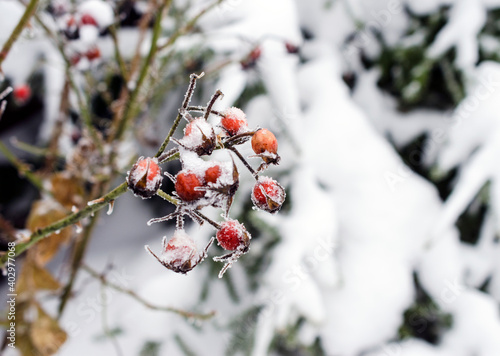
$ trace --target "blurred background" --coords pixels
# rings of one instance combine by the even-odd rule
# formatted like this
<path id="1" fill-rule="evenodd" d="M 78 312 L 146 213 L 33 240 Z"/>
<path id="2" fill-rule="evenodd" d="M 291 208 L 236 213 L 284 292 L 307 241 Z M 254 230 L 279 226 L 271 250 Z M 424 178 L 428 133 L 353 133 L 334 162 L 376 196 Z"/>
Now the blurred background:
<path id="1" fill-rule="evenodd" d="M 173 212 L 173 206 L 157 196 L 145 201 L 127 193 L 117 199 L 113 212 L 83 219 L 81 227 L 69 227 L 53 234 L 17 258 L 16 350 L 3 343 L 2 355 L 151 355 L 500 356 L 500 164 L 500 0 L 220 0 L 149 0 L 0 0 L 0 44 L 4 48 L 27 8 L 34 8 L 1 66 L 3 74 L 0 90 L 12 86 L 0 125 L 0 242 L 4 252 L 8 245 L 61 218 L 120 184 L 137 157 L 154 155 L 172 125 L 187 89 L 190 74 L 203 72 L 191 104 L 205 105 L 217 88 L 225 94 L 214 106 L 218 111 L 235 105 L 245 111 L 250 127 L 266 127 L 278 136 L 281 164 L 266 171 L 287 189 L 287 200 L 276 216 L 252 209 L 250 194 L 254 180 L 240 164 L 240 186 L 230 212 L 252 233 L 250 249 L 220 280 L 217 275 L 222 265 L 210 259 L 224 252 L 217 245 L 209 251 L 209 258 L 185 276 L 165 269 L 143 249 L 146 244 L 158 252 L 163 236 L 172 237 L 175 227 L 171 222 L 146 226 L 147 220 Z M 201 249 L 214 234 L 212 227 L 188 223 L 185 229 Z M 174 174 L 180 169 L 179 162 L 168 162 L 163 169 Z M 219 221 L 221 210 L 206 208 L 203 213 Z M 2 300 L 7 301 L 7 278 L 2 277 Z M 253 154 L 248 142 L 240 150 L 245 157 Z M 162 189 L 170 193 L 174 186 L 165 178 Z M 3 327 L 9 327 L 6 311 L 0 318 Z M 228 160 L 228 153 L 217 152 L 215 157 Z M 174 137 L 181 138 L 184 121 Z M 5 301 L 0 310 L 9 311 Z"/>

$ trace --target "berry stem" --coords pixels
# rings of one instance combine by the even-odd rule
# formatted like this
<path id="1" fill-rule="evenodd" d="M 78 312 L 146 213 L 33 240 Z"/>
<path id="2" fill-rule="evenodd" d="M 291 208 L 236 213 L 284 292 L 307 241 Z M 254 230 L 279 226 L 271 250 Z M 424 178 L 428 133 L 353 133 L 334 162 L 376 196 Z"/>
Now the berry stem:
<path id="1" fill-rule="evenodd" d="M 165 200 L 173 204 L 174 205 L 179 205 L 180 203 L 180 201 L 176 199 L 162 190 L 160 189 L 159 188 L 156 194 Z"/>
<path id="2" fill-rule="evenodd" d="M 215 94 L 214 94 L 209 102 L 205 111 L 204 118 L 206 120 L 208 120 L 208 118 L 212 110 L 212 108 L 218 98 L 222 96 L 223 97 L 224 95 L 218 88 Z"/>
<path id="3" fill-rule="evenodd" d="M 188 111 L 201 112 L 206 112 L 208 111 L 207 108 L 206 108 L 202 106 L 189 106 L 185 109 Z M 216 110 L 211 109 L 210 112 L 212 114 L 216 115 L 220 117 L 221 117 L 225 116 L 220 112 Z"/>
<path id="4" fill-rule="evenodd" d="M 158 158 L 159 163 L 162 163 L 170 161 L 175 159 L 179 157 L 179 150 L 178 148 L 174 148 L 170 150 L 161 154 Z"/>
<path id="5" fill-rule="evenodd" d="M 195 214 L 207 222 L 218 230 L 221 228 L 221 225 L 209 218 L 205 215 L 199 211 L 195 211 L 194 214 Z"/>
<path id="6" fill-rule="evenodd" d="M 240 160 L 250 172 L 255 179 L 257 179 L 257 173 L 250 165 L 246 160 L 236 148 L 232 146 L 228 147 L 227 148 L 227 149 L 233 152 Z"/>
<path id="7" fill-rule="evenodd" d="M 186 110 L 187 109 L 194 91 L 196 84 L 196 80 L 204 76 L 203 72 L 198 75 L 194 73 L 190 75 L 190 83 L 187 91 L 182 105 L 182 109 Z M 160 157 L 166 148 L 176 130 L 179 125 L 180 121 L 182 117 L 181 113 L 179 112 L 170 130 L 155 156 L 156 157 Z"/>

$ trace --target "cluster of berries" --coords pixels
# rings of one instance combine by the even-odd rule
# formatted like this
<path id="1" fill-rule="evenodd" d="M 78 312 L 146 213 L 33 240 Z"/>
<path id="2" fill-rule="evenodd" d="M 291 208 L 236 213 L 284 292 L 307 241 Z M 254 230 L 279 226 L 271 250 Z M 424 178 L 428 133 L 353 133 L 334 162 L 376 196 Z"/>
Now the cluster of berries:
<path id="1" fill-rule="evenodd" d="M 176 219 L 176 231 L 169 241 L 164 237 L 162 255 L 156 256 L 147 245 L 146 249 L 165 267 L 179 273 L 187 273 L 203 260 L 207 255 L 207 251 L 216 238 L 222 248 L 230 252 L 213 260 L 226 263 L 220 272 L 219 277 L 243 254 L 248 252 L 251 237 L 244 225 L 235 220 L 229 218 L 229 210 L 239 185 L 239 174 L 232 156 L 231 161 L 221 162 L 213 160 L 204 160 L 201 156 L 210 156 L 214 150 L 226 149 L 238 158 L 250 172 L 256 181 L 250 197 L 257 208 L 274 214 L 279 211 L 285 199 L 286 194 L 284 188 L 272 178 L 260 175 L 269 165 L 278 165 L 280 158 L 277 152 L 278 144 L 275 135 L 267 129 L 250 130 L 244 112 L 234 107 L 221 112 L 212 109 L 217 99 L 223 95 L 219 90 L 215 93 L 206 107 L 189 105 L 197 81 L 202 75 L 192 74 L 190 84 L 179 114 L 183 118 L 188 122 L 182 139 L 172 139 L 178 147 L 162 153 L 155 157 L 140 158 L 128 173 L 127 179 L 128 187 L 135 195 L 145 199 L 157 194 L 175 203 L 176 207 L 174 212 L 164 217 L 152 219 L 147 224 Z M 212 238 L 203 251 L 198 252 L 193 239 L 184 232 L 184 219 L 186 215 L 199 224 L 207 222 L 217 229 L 216 236 Z M 174 199 L 160 190 L 163 177 L 160 164 L 174 157 L 178 154 L 183 167 L 175 176 L 165 173 L 175 184 Z M 260 158 L 262 162 L 257 170 L 253 169 L 236 147 L 250 140 L 255 156 Z M 220 223 L 214 221 L 202 214 L 201 209 L 208 206 L 224 209 L 224 221 Z M 220 124 L 215 127 L 208 120 L 211 114 L 221 117 Z M 191 112 L 203 113 L 198 117 L 192 117 Z"/>
<path id="2" fill-rule="evenodd" d="M 76 10 L 72 12 L 70 4 L 64 2 L 60 2 L 52 5 L 51 12 L 57 24 L 60 31 L 66 38 L 69 41 L 67 47 L 67 54 L 72 65 L 78 68 L 83 69 L 87 67 L 101 58 L 101 52 L 96 42 L 98 37 L 112 24 L 114 15 L 112 9 L 109 4 L 101 0 L 89 0 L 80 4 Z"/>

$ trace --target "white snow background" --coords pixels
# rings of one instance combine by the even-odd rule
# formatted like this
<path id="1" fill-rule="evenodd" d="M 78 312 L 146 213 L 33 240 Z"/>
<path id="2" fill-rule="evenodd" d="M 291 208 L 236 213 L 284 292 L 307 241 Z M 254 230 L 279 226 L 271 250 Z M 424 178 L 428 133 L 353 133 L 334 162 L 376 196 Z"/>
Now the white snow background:
<path id="1" fill-rule="evenodd" d="M 227 0 L 200 19 L 203 34 L 183 38 L 176 46 L 191 46 L 202 41 L 219 55 L 229 52 L 236 58 L 251 49 L 241 38 L 261 42 L 262 54 L 255 71 L 245 71 L 236 64 L 223 69 L 215 86 L 226 94 L 216 106 L 220 109 L 232 106 L 245 87 L 257 77 L 264 82 L 267 94 L 256 97 L 244 108 L 251 126 L 267 127 L 278 134 L 282 164 L 269 175 L 292 170 L 286 183 L 291 201 L 291 212 L 270 216 L 263 212 L 254 212 L 282 236 L 262 277 L 257 293 L 249 290 L 245 272 L 239 262 L 229 271 L 241 300 L 233 302 L 223 281 L 212 280 L 207 300 L 198 301 L 209 270 L 201 265 L 184 277 L 164 269 L 143 250 L 145 243 L 158 250 L 163 235 L 173 235 L 159 224 L 148 228 L 145 222 L 152 217 L 144 202 L 127 195 L 117 200 L 113 215 L 102 218 L 86 257 L 86 263 L 100 270 L 111 260 L 116 267 L 116 282 L 135 290 L 153 304 L 203 312 L 217 311 L 213 321 L 187 322 L 177 315 L 149 310 L 127 296 L 108 289 L 107 317 L 111 326 L 124 329 L 117 339 L 125 355 L 137 355 L 145 341 L 162 342 L 160 355 L 184 355 L 175 339 L 179 334 L 195 355 L 224 355 L 231 338 L 230 319 L 253 306 L 264 306 L 257 319 L 252 356 L 266 355 L 273 336 L 303 318 L 299 333 L 300 341 L 307 346 L 319 337 L 326 356 L 500 356 L 500 246 L 495 239 L 500 228 L 500 119 L 500 63 L 486 62 L 477 65 L 478 34 L 485 22 L 487 10 L 500 7 L 500 0 L 354 0 L 334 1 L 312 0 Z M 397 111 L 395 101 L 377 87 L 377 69 L 365 70 L 360 64 L 356 48 L 344 48 L 345 37 L 357 31 L 356 22 L 376 24 L 389 46 L 399 45 L 409 21 L 403 6 L 419 14 L 429 14 L 446 5 L 451 7 L 447 25 L 440 31 L 427 56 L 437 58 L 451 47 L 457 48 L 456 66 L 465 72 L 467 96 L 453 113 L 418 109 L 404 114 Z M 96 335 L 102 334 L 101 293 L 98 282 L 89 282 L 86 273 L 81 271 L 76 295 L 61 322 L 70 335 L 59 355 L 114 355 L 114 348 L 110 341 L 96 341 Z M 3 68 L 16 84 L 24 82 L 39 53 L 46 55 L 45 73 L 51 78 L 46 88 L 46 118 L 41 139 L 49 132 L 56 116 L 64 69 L 55 49 L 36 31 L 16 43 Z M 414 300 L 413 272 L 442 311 L 452 314 L 453 324 L 436 346 L 416 338 L 394 343 L 404 312 Z M 400 147 L 426 131 L 429 135 L 424 161 L 442 173 L 458 167 L 459 175 L 450 197 L 443 203 L 433 185 L 406 167 L 387 138 Z M 477 246 L 461 244 L 455 222 L 488 180 L 491 184 L 490 207 Z M 13 1 L 0 1 L 0 45 L 22 14 L 22 6 Z M 235 215 L 249 196 L 251 180 L 242 173 L 242 187 L 232 211 Z M 209 227 L 193 227 L 187 231 L 201 248 L 213 232 Z M 352 94 L 341 78 L 345 69 L 355 70 L 359 80 Z M 283 40 L 300 46 L 305 63 L 285 51 Z M 368 34 L 361 46 L 370 54 L 381 50 Z M 113 54 L 110 40 L 96 39 L 105 57 Z M 303 42 L 300 30 L 303 26 L 314 34 L 313 39 Z M 264 243 L 252 241 L 249 254 L 258 254 Z M 133 33 L 121 32 L 121 42 L 133 41 Z M 489 276 L 491 280 L 487 292 L 477 290 Z M 209 2 L 194 1 L 193 14 Z M 251 327 L 242 323 L 241 332 Z"/>

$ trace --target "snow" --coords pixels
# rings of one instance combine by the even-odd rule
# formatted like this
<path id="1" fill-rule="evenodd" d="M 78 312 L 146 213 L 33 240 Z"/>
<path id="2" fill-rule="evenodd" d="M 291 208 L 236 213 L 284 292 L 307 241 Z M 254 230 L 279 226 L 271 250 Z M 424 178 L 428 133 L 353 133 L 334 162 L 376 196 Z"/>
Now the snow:
<path id="1" fill-rule="evenodd" d="M 307 346 L 319 339 L 326 355 L 353 356 L 487 356 L 500 354 L 500 248 L 497 236 L 500 229 L 500 124 L 499 63 L 484 61 L 477 64 L 479 44 L 491 51 L 498 47 L 498 40 L 480 35 L 488 10 L 500 7 L 499 0 L 375 0 L 324 1 L 260 0 L 225 1 L 201 19 L 198 33 L 181 40 L 174 50 L 191 50 L 202 43 L 214 52 L 215 61 L 233 60 L 210 81 L 203 77 L 203 96 L 219 87 L 225 95 L 213 108 L 222 111 L 233 106 L 249 84 L 262 83 L 266 91 L 243 105 L 250 127 L 268 127 L 278 137 L 282 162 L 265 170 L 258 182 L 273 178 L 286 188 L 290 205 L 276 216 L 262 211 L 249 211 L 252 223 L 268 227 L 251 242 L 248 260 L 267 252 L 269 257 L 260 268 L 256 291 L 250 288 L 245 263 L 238 263 L 220 281 L 210 276 L 208 259 L 186 276 L 173 274 L 151 259 L 141 248 L 147 242 L 157 247 L 161 244 L 158 236 L 174 236 L 163 241 L 161 258 L 167 262 L 187 257 L 177 249 L 167 249 L 168 244 L 195 250 L 215 234 L 212 226 L 193 227 L 173 232 L 162 226 L 145 227 L 152 213 L 146 203 L 127 195 L 118 202 L 111 217 L 105 216 L 91 245 L 86 263 L 101 269 L 112 258 L 125 285 L 153 304 L 200 311 L 217 310 L 217 318 L 194 328 L 177 315 L 154 312 L 120 294 L 113 294 L 113 303 L 108 305 L 109 320 L 123 327 L 126 337 L 119 337 L 120 344 L 131 354 L 137 354 L 145 340 L 164 340 L 161 354 L 182 355 L 174 337 L 180 334 L 197 354 L 224 354 L 230 342 L 231 320 L 253 307 L 263 306 L 257 317 L 252 355 L 267 355 L 274 336 L 301 322 L 297 338 Z M 406 34 L 410 19 L 403 6 L 422 16 L 434 13 L 448 5 L 448 19 L 426 54 L 436 62 L 451 48 L 458 53 L 453 63 L 464 75 L 466 96 L 456 109 L 447 112 L 420 108 L 402 114 L 395 98 L 379 89 L 380 70 L 375 66 L 367 69 L 359 62 L 359 50 L 373 59 L 382 49 L 369 28 L 377 28 L 388 47 L 421 45 L 425 33 Z M 64 80 L 64 65 L 55 48 L 35 31 L 36 42 L 21 38 L 3 66 L 15 84 L 25 82 L 40 53 L 48 60 L 43 69 L 52 80 L 46 83 L 46 119 L 40 136 L 47 137 L 59 108 L 58 99 Z M 84 289 L 85 277 L 79 276 L 75 304 L 62 319 L 64 328 L 75 331 L 60 354 L 111 353 L 111 344 L 92 341 L 102 328 L 98 320 L 103 309 L 91 307 L 99 292 L 98 284 Z M 452 327 L 442 331 L 437 346 L 415 338 L 396 341 L 405 311 L 415 302 L 414 273 L 418 276 L 421 286 L 443 312 L 452 315 Z M 450 194 L 443 202 L 433 183 L 416 174 L 395 152 L 425 134 L 422 166 L 442 174 L 458 169 Z M 233 161 L 224 149 L 209 158 L 179 147 L 183 169 L 194 173 L 203 181 L 206 169 L 219 164 L 222 173 L 217 182 L 207 184 L 211 189 L 233 184 Z M 487 210 L 476 245 L 461 243 L 456 223 L 462 213 L 480 199 L 478 193 L 489 182 Z M 76 51 L 96 43 L 102 50 L 104 61 L 113 56 L 112 42 L 92 26 L 83 26 L 80 41 L 73 44 Z M 247 209 L 255 181 L 246 171 L 241 177 L 231 216 L 235 218 Z M 101 30 L 112 22 L 113 10 L 106 1 L 91 0 L 80 3 L 79 12 L 93 12 Z M 219 118 L 211 117 L 209 123 L 197 118 L 197 129 L 180 140 L 186 147 L 195 147 L 201 143 L 202 132 L 211 136 Z M 13 28 L 23 11 L 15 2 L 0 2 L 0 21 L 2 28 Z M 117 34 L 126 59 L 131 57 L 137 42 L 137 34 L 125 28 Z M 254 68 L 244 70 L 238 62 L 258 43 L 263 51 Z M 129 137 L 123 144 L 119 167 L 125 168 L 136 146 Z M 351 91 L 341 79 L 346 70 L 356 73 L 356 87 Z M 300 56 L 287 53 L 284 42 L 300 45 Z M 232 300 L 225 283 L 233 282 L 240 301 Z M 220 220 L 220 209 L 202 211 L 215 220 Z M 193 15 L 207 3 L 200 0 L 192 2 Z M 240 147 L 244 157 L 253 154 L 248 142 Z M 208 298 L 200 300 L 205 280 L 209 285 Z M 306 41 L 301 36 L 302 28 L 311 32 L 313 38 Z M 217 196 L 210 190 L 204 199 L 207 205 Z M 85 74 L 75 71 L 76 81 L 81 86 Z M 175 24 L 166 21 L 166 32 Z M 280 237 L 271 241 L 272 233 Z"/>

